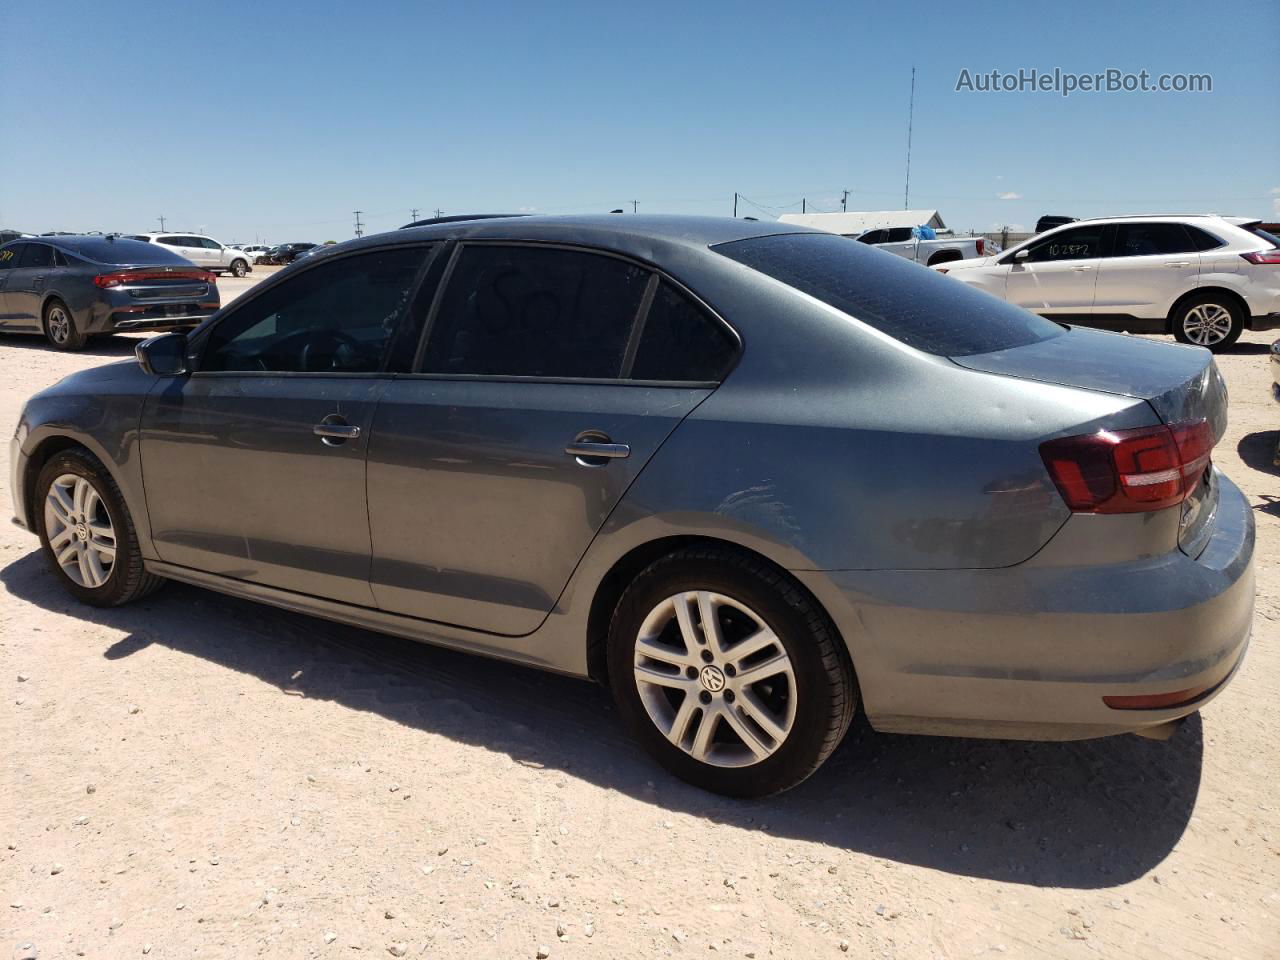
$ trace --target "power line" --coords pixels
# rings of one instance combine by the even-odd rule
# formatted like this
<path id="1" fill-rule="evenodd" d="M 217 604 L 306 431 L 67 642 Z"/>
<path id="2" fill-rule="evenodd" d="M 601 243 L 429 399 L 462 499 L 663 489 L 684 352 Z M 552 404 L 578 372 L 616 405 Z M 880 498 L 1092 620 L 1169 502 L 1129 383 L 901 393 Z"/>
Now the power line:
<path id="1" fill-rule="evenodd" d="M 909 105 L 908 136 L 906 162 L 906 176 L 904 192 L 904 209 L 909 209 L 909 196 L 910 166 L 913 120 L 915 73 L 915 67 L 913 64 L 911 76 L 911 89 Z"/>

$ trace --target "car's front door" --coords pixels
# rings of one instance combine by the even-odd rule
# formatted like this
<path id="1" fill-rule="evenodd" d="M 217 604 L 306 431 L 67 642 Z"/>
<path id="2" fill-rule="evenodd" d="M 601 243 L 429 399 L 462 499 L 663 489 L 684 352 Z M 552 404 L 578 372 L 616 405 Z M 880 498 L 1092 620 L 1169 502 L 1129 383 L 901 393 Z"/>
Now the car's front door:
<path id="1" fill-rule="evenodd" d="M 228 266 L 226 252 L 220 243 L 208 237 L 198 237 L 206 260 L 201 264 L 212 268 L 219 268 Z"/>
<path id="2" fill-rule="evenodd" d="M 369 457 L 370 524 L 373 544 L 372 589 L 380 607 L 389 611 L 505 635 L 530 634 L 547 616 L 594 536 L 629 486 L 671 432 L 712 390 L 737 349 L 733 332 L 674 285 L 630 261 L 588 251 L 528 246 L 473 244 L 458 248 L 435 306 L 415 373 L 389 383 L 378 406 Z"/>
<path id="3" fill-rule="evenodd" d="M 1185 227 L 1180 222 L 1124 222 L 1115 226 L 1115 239 L 1109 255 L 1100 262 L 1095 297 L 1095 313 L 1119 318 L 1134 317 L 1158 320 L 1162 325 L 1171 305 L 1181 295 L 1195 288 L 1199 279 L 1200 255 L 1195 243 Z"/>
<path id="4" fill-rule="evenodd" d="M 1028 256 L 1020 259 L 1011 253 L 999 262 L 1009 266 L 1005 289 L 1005 300 L 1034 312 L 1048 316 L 1088 315 L 1094 313 L 1094 297 L 1099 268 L 1103 256 L 1104 224 L 1088 224 L 1053 233 L 1027 247 Z"/>
<path id="5" fill-rule="evenodd" d="M 141 450 L 152 539 L 161 560 L 194 569 L 355 604 L 373 605 L 368 583 L 370 551 L 365 461 L 376 404 L 392 375 L 387 359 L 389 348 L 408 320 L 427 247 L 398 246 L 321 263 L 236 304 L 192 346 L 195 368 L 189 376 L 168 381 L 151 394 L 144 409 Z"/>

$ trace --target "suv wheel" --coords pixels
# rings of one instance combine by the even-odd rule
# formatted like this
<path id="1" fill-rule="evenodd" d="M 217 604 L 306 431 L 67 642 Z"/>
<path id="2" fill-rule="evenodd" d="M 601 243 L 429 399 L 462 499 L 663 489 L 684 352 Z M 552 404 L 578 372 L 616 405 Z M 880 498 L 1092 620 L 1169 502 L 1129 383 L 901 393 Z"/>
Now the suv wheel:
<path id="1" fill-rule="evenodd" d="M 230 269 L 234 277 L 241 278 L 245 277 L 249 271 L 246 261 L 242 259 L 237 259 L 232 262 Z"/>
<path id="2" fill-rule="evenodd" d="M 57 349 L 70 351 L 82 349 L 86 342 L 86 337 L 77 330 L 75 323 L 74 316 L 68 307 L 60 300 L 54 298 L 47 303 L 44 310 L 43 330 L 49 343 Z"/>
<path id="3" fill-rule="evenodd" d="M 1244 322 L 1243 312 L 1235 302 L 1226 297 L 1210 293 L 1189 298 L 1176 309 L 1172 318 L 1173 335 L 1181 342 L 1206 347 L 1214 352 L 1220 352 L 1234 344 L 1243 332 Z"/>
<path id="4" fill-rule="evenodd" d="M 151 593 L 165 582 L 144 569 L 134 524 L 116 482 L 94 456 L 80 447 L 58 453 L 45 464 L 37 478 L 38 530 L 45 559 L 70 593 L 82 601 L 95 606 L 109 607 L 123 604 Z"/>
<path id="5" fill-rule="evenodd" d="M 621 714 L 638 741 L 671 773 L 706 790 L 738 797 L 766 796 L 795 786 L 814 772 L 842 740 L 853 717 L 857 697 L 852 666 L 831 621 L 796 581 L 758 558 L 729 548 L 690 548 L 658 560 L 637 577 L 621 598 L 611 623 L 608 644 L 609 679 Z"/>

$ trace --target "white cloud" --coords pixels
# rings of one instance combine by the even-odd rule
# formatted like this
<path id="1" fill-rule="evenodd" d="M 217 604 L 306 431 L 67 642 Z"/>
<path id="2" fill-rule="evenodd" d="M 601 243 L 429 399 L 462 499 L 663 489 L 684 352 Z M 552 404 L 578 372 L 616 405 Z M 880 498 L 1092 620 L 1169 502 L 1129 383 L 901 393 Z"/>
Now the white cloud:
<path id="1" fill-rule="evenodd" d="M 1022 199 L 1022 194 L 1015 192 L 1005 192 L 998 195 L 997 199 L 1005 201 L 1019 200 Z"/>

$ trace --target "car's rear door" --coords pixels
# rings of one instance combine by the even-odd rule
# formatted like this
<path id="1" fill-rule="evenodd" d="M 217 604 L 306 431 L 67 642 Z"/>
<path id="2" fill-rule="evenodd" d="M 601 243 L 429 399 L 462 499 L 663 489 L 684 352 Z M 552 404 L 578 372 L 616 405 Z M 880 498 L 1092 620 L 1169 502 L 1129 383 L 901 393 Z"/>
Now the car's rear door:
<path id="1" fill-rule="evenodd" d="M 34 241 L 28 241 L 17 258 L 16 266 L 10 270 L 5 283 L 5 309 L 13 329 L 40 329 L 42 324 L 41 312 L 46 288 L 51 271 L 55 268 L 55 250 L 50 244 Z"/>
<path id="2" fill-rule="evenodd" d="M 1022 260 L 1010 255 L 999 262 L 1010 265 L 1005 287 L 1005 300 L 1045 316 L 1087 316 L 1094 312 L 1095 287 L 1104 252 L 1105 226 L 1101 224 L 1086 224 L 1049 235 L 1027 247 L 1028 256 Z"/>
<path id="3" fill-rule="evenodd" d="M 190 376 L 168 380 L 150 395 L 144 409 L 141 446 L 145 489 L 153 542 L 162 561 L 210 573 L 355 604 L 373 606 L 368 580 L 371 555 L 364 464 L 376 403 L 394 373 L 394 344 L 408 328 L 428 247 L 398 245 L 379 250 L 357 252 L 306 268 L 233 306 L 195 343 L 196 369 Z"/>
<path id="4" fill-rule="evenodd" d="M 1174 300 L 1197 286 L 1200 272 L 1200 254 L 1192 237 L 1182 223 L 1163 221 L 1121 222 L 1115 225 L 1115 238 L 1108 255 L 1100 262 L 1094 302 L 1094 312 L 1101 315 L 1158 319 L 1163 330 L 1163 322 Z"/>
<path id="5" fill-rule="evenodd" d="M 675 284 L 630 261 L 597 252 L 540 245 L 470 243 L 456 247 L 432 311 L 414 374 L 390 382 L 378 405 L 369 455 L 368 481 L 373 558 L 371 586 L 383 610 L 506 635 L 528 634 L 546 617 L 596 532 L 646 463 L 680 421 L 708 396 L 736 353 L 733 332 Z"/>

